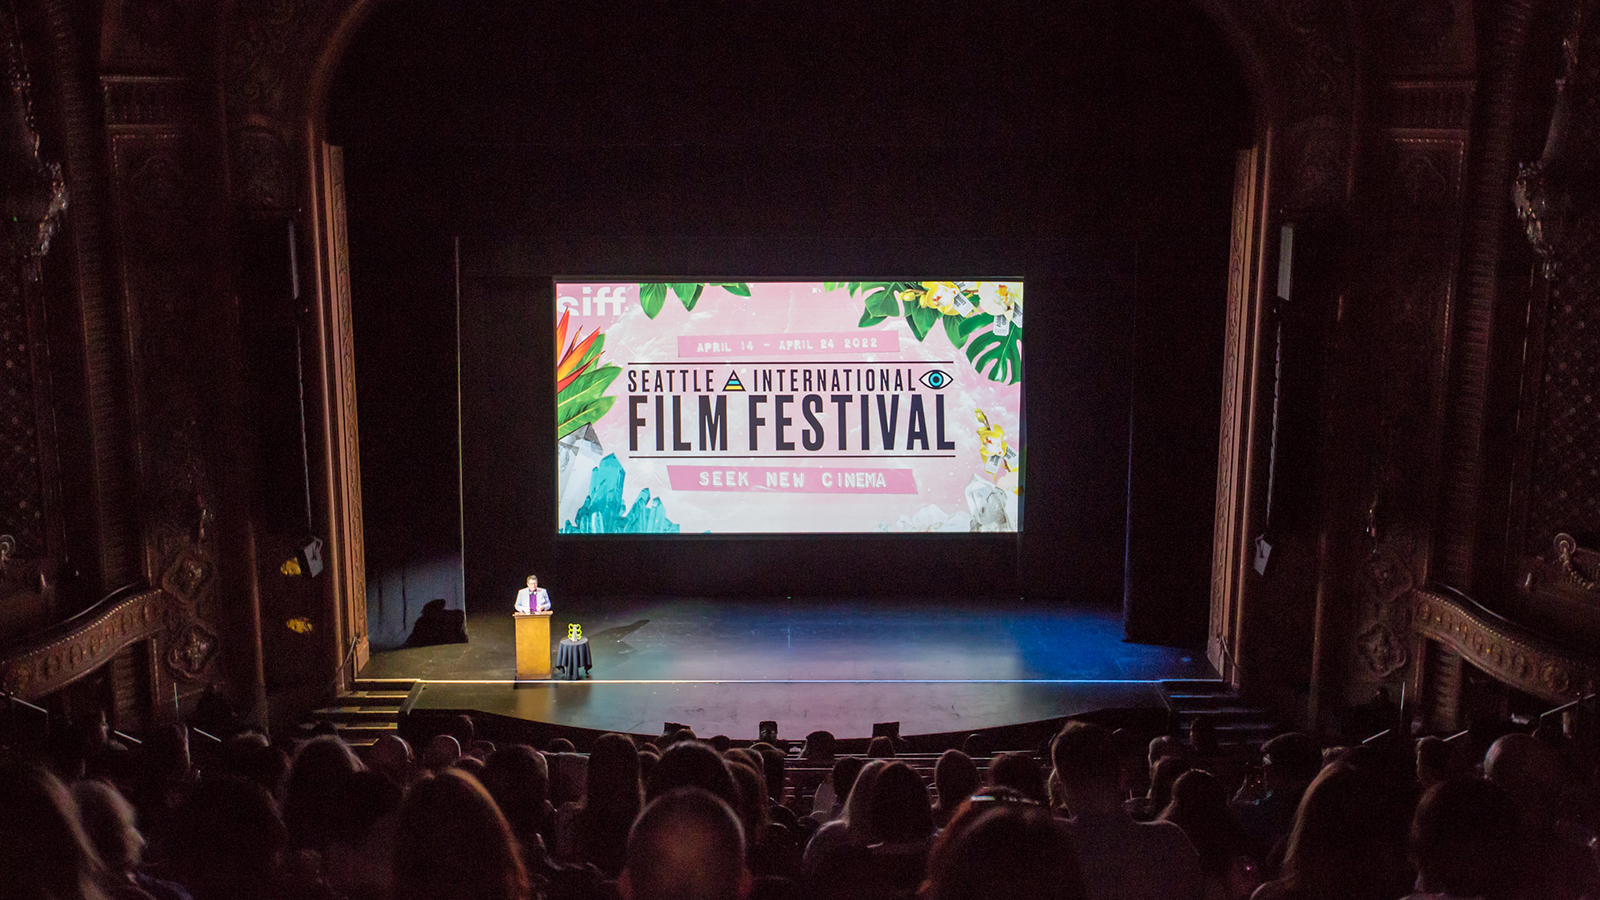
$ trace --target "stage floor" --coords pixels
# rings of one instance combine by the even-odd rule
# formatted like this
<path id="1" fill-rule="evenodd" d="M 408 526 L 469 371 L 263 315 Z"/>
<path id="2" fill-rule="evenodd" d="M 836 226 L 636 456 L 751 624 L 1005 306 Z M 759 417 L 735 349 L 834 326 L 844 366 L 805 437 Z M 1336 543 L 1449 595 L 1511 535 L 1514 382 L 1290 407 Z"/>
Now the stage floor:
<path id="1" fill-rule="evenodd" d="M 653 734 L 667 721 L 682 722 L 707 735 L 753 736 L 761 719 L 777 719 L 786 738 L 825 728 L 842 737 L 868 735 L 873 722 L 900 721 L 903 735 L 948 733 L 1051 719 L 1106 708 L 1161 707 L 1158 681 L 1217 677 L 1200 652 L 1123 642 L 1118 611 L 1076 607 L 1043 608 L 1014 601 L 930 602 L 647 599 L 560 602 L 552 621 L 553 640 L 565 635 L 569 622 L 581 622 L 595 659 L 591 680 L 515 683 L 512 619 L 509 613 L 469 616 L 469 644 L 376 652 L 361 673 L 363 679 L 416 679 L 425 682 L 412 709 L 469 709 L 581 728 Z"/>

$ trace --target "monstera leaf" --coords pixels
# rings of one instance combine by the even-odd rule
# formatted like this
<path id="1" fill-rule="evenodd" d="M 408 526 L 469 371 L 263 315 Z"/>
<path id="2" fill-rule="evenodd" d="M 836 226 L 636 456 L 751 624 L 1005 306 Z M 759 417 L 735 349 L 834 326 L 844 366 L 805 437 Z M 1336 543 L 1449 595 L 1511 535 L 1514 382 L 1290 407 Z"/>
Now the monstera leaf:
<path id="1" fill-rule="evenodd" d="M 999 335 L 992 331 L 985 332 L 973 338 L 966 348 L 966 355 L 978 372 L 984 374 L 992 381 L 1015 384 L 1020 381 L 1022 372 L 1021 359 L 1022 331 L 1021 327 L 1013 327 L 1004 335 Z"/>
<path id="2" fill-rule="evenodd" d="M 941 325 L 953 348 L 964 351 L 976 371 L 993 381 L 1013 384 L 1020 381 L 1022 336 L 1020 294 L 1006 283 L 908 282 L 849 282 L 823 284 L 827 292 L 844 286 L 851 297 L 860 297 L 864 306 L 858 325 L 863 328 L 873 327 L 892 318 L 903 318 L 915 339 L 920 342 Z"/>

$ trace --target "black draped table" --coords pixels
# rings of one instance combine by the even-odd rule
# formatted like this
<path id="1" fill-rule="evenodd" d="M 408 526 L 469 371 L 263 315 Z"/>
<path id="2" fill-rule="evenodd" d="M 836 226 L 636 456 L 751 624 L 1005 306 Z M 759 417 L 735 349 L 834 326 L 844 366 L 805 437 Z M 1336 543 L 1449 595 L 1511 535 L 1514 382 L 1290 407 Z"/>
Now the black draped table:
<path id="1" fill-rule="evenodd" d="M 554 669 L 563 672 L 567 680 L 576 680 L 580 677 L 579 672 L 580 667 L 587 674 L 592 667 L 592 657 L 588 638 L 580 638 L 576 640 L 564 639 L 559 642 Z"/>

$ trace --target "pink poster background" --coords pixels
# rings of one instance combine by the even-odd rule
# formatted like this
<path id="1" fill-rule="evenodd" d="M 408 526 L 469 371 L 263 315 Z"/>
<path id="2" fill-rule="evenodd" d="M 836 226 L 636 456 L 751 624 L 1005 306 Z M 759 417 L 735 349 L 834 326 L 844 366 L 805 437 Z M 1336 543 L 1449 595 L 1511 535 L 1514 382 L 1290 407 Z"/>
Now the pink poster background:
<path id="1" fill-rule="evenodd" d="M 904 318 L 896 316 L 868 329 L 859 327 L 864 302 L 841 286 L 828 292 L 821 283 L 749 282 L 749 298 L 709 284 L 691 312 L 670 292 L 654 320 L 640 308 L 639 283 L 585 282 L 557 284 L 557 317 L 569 313 L 568 338 L 600 328 L 606 337 L 601 361 L 624 369 L 606 392 L 618 399 L 593 427 L 602 455 L 615 454 L 625 470 L 624 497 L 630 507 L 643 488 L 662 501 L 662 512 L 685 533 L 973 531 L 969 490 L 975 476 L 992 485 L 981 455 L 975 409 L 982 409 L 991 425 L 1002 428 L 1010 449 L 1020 454 L 1020 384 L 998 383 L 979 373 L 938 325 L 919 343 Z M 820 458 L 799 448 L 799 435 L 805 424 L 798 402 L 789 409 L 795 421 L 788 435 L 798 448 L 781 459 L 748 459 L 746 393 L 729 393 L 728 451 L 717 459 L 637 458 L 656 455 L 654 423 L 640 430 L 637 454 L 629 454 L 629 370 L 714 369 L 720 382 L 731 368 L 748 382 L 751 369 L 803 369 L 835 366 L 914 367 L 917 374 L 933 367 L 954 377 L 952 383 L 938 392 L 918 383 L 927 411 L 930 447 L 934 439 L 934 395 L 945 394 L 946 438 L 957 444 L 950 458 L 888 458 L 886 449 L 864 459 Z M 895 483 L 914 482 L 915 493 L 868 491 L 675 490 L 670 469 L 686 466 L 710 469 L 770 467 L 829 469 L 910 470 Z M 591 466 L 571 466 L 559 483 L 561 524 L 570 521 L 587 494 Z M 820 417 L 828 431 L 822 453 L 836 453 L 836 411 L 829 403 Z M 682 394 L 686 440 L 694 440 L 696 394 Z M 848 452 L 860 453 L 859 411 L 852 407 L 848 419 Z M 772 454 L 772 405 L 765 406 L 761 453 Z M 1015 531 L 1017 496 L 1007 490 L 1010 515 L 998 530 Z M 902 392 L 898 442 L 903 449 L 909 392 Z M 650 393 L 647 410 L 653 415 L 656 394 Z M 874 414 L 872 445 L 880 443 Z M 584 316 L 585 288 L 591 304 Z"/>

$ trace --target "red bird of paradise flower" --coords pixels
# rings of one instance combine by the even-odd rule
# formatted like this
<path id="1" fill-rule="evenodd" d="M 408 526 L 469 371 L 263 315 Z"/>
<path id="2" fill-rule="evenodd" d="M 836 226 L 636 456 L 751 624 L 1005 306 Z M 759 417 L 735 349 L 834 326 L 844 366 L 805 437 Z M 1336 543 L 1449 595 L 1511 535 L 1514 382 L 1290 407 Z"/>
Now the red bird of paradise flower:
<path id="1" fill-rule="evenodd" d="M 557 389 L 558 393 L 569 385 L 592 364 L 598 361 L 600 355 L 599 348 L 594 346 L 601 333 L 598 328 L 585 337 L 580 333 L 574 337 L 573 343 L 564 349 L 557 366 Z M 558 324 L 556 343 L 558 347 L 563 346 L 568 328 L 570 312 L 564 312 Z M 595 351 L 592 356 L 588 353 L 592 347 Z"/>
<path id="2" fill-rule="evenodd" d="M 620 368 L 612 364 L 600 365 L 605 336 L 598 328 L 586 335 L 578 332 L 569 344 L 567 340 L 570 311 L 563 312 L 557 328 L 557 346 L 560 352 L 557 365 L 557 411 L 558 439 L 600 419 L 613 405 L 615 398 L 605 395 L 605 391 L 620 373 Z"/>

